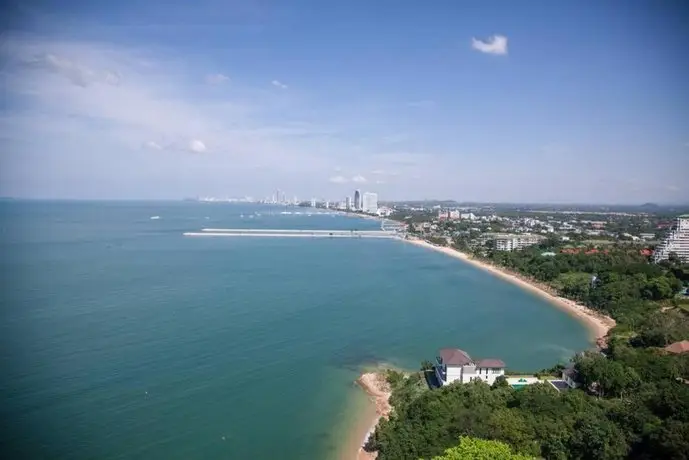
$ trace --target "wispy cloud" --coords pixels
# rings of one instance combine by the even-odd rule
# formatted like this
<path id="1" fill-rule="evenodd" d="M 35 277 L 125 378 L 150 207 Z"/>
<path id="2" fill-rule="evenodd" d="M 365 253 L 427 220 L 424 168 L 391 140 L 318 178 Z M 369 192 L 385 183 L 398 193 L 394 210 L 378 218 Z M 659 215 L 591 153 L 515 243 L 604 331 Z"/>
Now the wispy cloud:
<path id="1" fill-rule="evenodd" d="M 143 146 L 146 148 L 153 150 L 162 150 L 163 148 L 161 145 L 156 142 L 152 141 L 148 141 L 143 144 Z"/>
<path id="2" fill-rule="evenodd" d="M 281 89 L 287 89 L 288 87 L 287 85 L 277 80 L 273 80 L 271 83 L 272 85 Z"/>
<path id="3" fill-rule="evenodd" d="M 18 56 L 21 62 L 28 66 L 47 71 L 61 76 L 65 78 L 75 85 L 85 87 L 97 83 L 116 85 L 120 84 L 121 76 L 115 71 L 91 68 L 77 61 L 50 53 L 42 53 L 40 54 Z"/>
<path id="4" fill-rule="evenodd" d="M 502 35 L 494 35 L 485 40 L 483 40 L 472 38 L 472 48 L 483 53 L 498 55 L 504 55 L 508 54 L 508 38 Z"/>
<path id="5" fill-rule="evenodd" d="M 290 120 L 291 113 L 258 88 L 244 87 L 241 96 L 219 99 L 200 99 L 194 85 L 188 85 L 186 66 L 177 66 L 174 61 L 137 50 L 98 43 L 46 41 L 31 39 L 9 38 L 0 49 L 0 59 L 9 64 L 4 68 L 8 92 L 24 95 L 28 103 L 21 116 L 6 114 L 1 128 L 5 137 L 17 139 L 39 138 L 41 132 L 60 135 L 65 142 L 87 138 L 114 150 L 127 146 L 137 151 L 142 149 L 202 153 L 210 151 L 233 156 L 235 168 L 245 165 L 275 165 L 277 158 L 289 157 L 291 161 L 281 163 L 286 170 L 332 169 L 328 159 L 319 155 L 317 140 L 332 131 L 319 124 Z M 225 75 L 209 74 L 207 82 L 227 82 Z M 55 126 L 68 128 L 69 132 L 56 132 Z"/>
<path id="6" fill-rule="evenodd" d="M 223 74 L 219 73 L 214 73 L 216 74 L 208 74 L 205 78 L 206 83 L 212 85 L 217 85 L 228 82 L 230 79 L 229 77 Z"/>
<path id="7" fill-rule="evenodd" d="M 189 151 L 190 151 L 194 153 L 201 153 L 205 152 L 207 148 L 205 144 L 202 140 L 194 139 L 189 142 L 188 147 Z"/>
<path id="8" fill-rule="evenodd" d="M 352 178 L 352 182 L 359 183 L 363 183 L 367 182 L 367 179 L 361 175 L 357 175 L 353 177 Z"/>
<path id="9" fill-rule="evenodd" d="M 329 182 L 337 184 L 343 184 L 349 182 L 347 178 L 343 176 L 339 175 L 335 176 L 334 176 L 329 179 Z"/>
<path id="10" fill-rule="evenodd" d="M 399 174 L 397 171 L 385 170 L 381 169 L 377 169 L 372 171 L 371 172 L 372 175 L 383 176 L 389 176 L 393 177 L 398 175 Z"/>

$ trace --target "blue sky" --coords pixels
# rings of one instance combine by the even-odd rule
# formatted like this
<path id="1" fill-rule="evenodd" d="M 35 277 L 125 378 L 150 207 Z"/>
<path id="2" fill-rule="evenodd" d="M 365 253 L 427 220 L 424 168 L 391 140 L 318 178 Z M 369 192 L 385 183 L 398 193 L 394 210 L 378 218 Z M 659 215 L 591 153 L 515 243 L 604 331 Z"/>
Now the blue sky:
<path id="1" fill-rule="evenodd" d="M 301 198 L 341 199 L 355 188 L 379 192 L 380 199 L 450 198 L 459 200 L 527 202 L 679 203 L 689 201 L 689 27 L 689 5 L 681 1 L 568 1 L 415 2 L 409 1 L 160 1 L 16 1 L 2 20 L 1 71 L 6 91 L 0 103 L 0 195 L 41 198 L 179 198 L 191 196 L 269 196 L 277 187 Z"/>

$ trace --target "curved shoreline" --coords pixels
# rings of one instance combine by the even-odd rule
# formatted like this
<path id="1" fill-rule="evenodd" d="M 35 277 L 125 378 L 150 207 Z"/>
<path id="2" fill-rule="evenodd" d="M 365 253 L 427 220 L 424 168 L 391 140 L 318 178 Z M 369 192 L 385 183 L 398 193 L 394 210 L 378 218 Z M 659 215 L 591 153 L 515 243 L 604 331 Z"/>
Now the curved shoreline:
<path id="1" fill-rule="evenodd" d="M 545 299 L 582 323 L 589 331 L 592 341 L 600 348 L 604 347 L 607 334 L 616 324 L 613 319 L 572 300 L 556 295 L 550 287 L 524 278 L 503 268 L 472 258 L 467 254 L 449 247 L 438 246 L 421 239 L 401 239 L 402 241 L 439 252 L 466 262 Z M 376 408 L 372 417 L 370 413 L 361 416 L 369 428 L 357 447 L 355 460 L 371 460 L 377 458 L 377 452 L 370 453 L 363 450 L 363 445 L 376 427 L 381 417 L 388 417 L 392 409 L 389 403 L 390 392 L 385 383 L 380 381 L 385 375 L 381 372 L 365 372 L 355 381 L 369 396 L 371 407 Z M 348 455 L 354 456 L 354 445 Z"/>
<path id="2" fill-rule="evenodd" d="M 370 403 L 376 409 L 373 417 L 367 425 L 368 429 L 359 444 L 356 456 L 356 460 L 372 460 L 378 457 L 376 452 L 368 452 L 363 449 L 364 445 L 377 426 L 381 418 L 389 416 L 392 410 L 389 400 L 391 394 L 391 390 L 388 384 L 385 380 L 385 374 L 382 370 L 377 372 L 367 372 L 362 374 L 355 382 L 368 394 Z"/>
<path id="3" fill-rule="evenodd" d="M 530 280 L 525 279 L 521 276 L 507 270 L 473 258 L 464 253 L 449 247 L 438 246 L 421 239 L 406 239 L 403 241 L 419 246 L 437 251 L 464 261 L 474 266 L 490 273 L 544 298 L 554 305 L 577 319 L 587 327 L 593 340 L 599 347 L 604 345 L 608 331 L 614 327 L 616 323 L 613 319 L 572 300 L 556 295 L 549 287 Z"/>

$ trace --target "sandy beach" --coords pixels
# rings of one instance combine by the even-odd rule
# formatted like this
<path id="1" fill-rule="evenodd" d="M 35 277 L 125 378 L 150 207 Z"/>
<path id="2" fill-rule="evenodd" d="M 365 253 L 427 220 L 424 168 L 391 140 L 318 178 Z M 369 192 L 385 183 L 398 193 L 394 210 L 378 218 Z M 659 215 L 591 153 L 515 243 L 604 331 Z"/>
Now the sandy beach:
<path id="1" fill-rule="evenodd" d="M 600 347 L 605 345 L 605 338 L 609 330 L 614 327 L 616 323 L 613 319 L 576 302 L 557 295 L 550 287 L 525 278 L 502 268 L 472 258 L 468 255 L 453 248 L 438 246 L 420 239 L 407 239 L 406 242 L 437 251 L 462 260 L 544 298 L 549 301 L 555 306 L 560 308 L 580 321 L 589 329 L 593 340 Z"/>
<path id="2" fill-rule="evenodd" d="M 385 371 L 369 372 L 362 374 L 356 382 L 369 396 L 371 411 L 362 420 L 363 428 L 367 431 L 357 430 L 357 437 L 351 442 L 356 443 L 351 449 L 346 460 L 350 460 L 353 453 L 356 452 L 356 460 L 371 460 L 377 458 L 377 453 L 371 453 L 367 452 L 363 449 L 363 445 L 370 435 L 375 429 L 381 417 L 388 417 L 392 410 L 389 400 L 391 393 L 389 386 L 385 379 Z"/>

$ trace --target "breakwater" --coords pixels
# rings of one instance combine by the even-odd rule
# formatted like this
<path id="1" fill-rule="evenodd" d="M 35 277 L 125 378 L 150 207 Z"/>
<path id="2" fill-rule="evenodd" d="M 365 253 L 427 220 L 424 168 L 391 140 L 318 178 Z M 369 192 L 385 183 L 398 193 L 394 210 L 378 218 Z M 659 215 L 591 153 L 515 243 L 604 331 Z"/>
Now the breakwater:
<path id="1" fill-rule="evenodd" d="M 184 232 L 184 236 L 228 237 L 297 237 L 320 238 L 399 238 L 402 236 L 398 233 L 379 230 L 317 230 L 283 229 L 247 229 L 225 228 L 205 228 L 198 232 Z"/>

